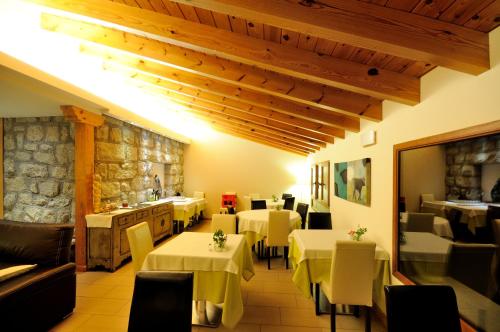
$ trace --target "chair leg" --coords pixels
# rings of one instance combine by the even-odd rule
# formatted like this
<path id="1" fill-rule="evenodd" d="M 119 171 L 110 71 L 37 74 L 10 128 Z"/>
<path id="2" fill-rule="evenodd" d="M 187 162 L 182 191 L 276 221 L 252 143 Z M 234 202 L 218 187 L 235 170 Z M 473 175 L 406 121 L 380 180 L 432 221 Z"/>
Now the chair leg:
<path id="1" fill-rule="evenodd" d="M 318 283 L 316 283 L 315 286 L 315 311 L 317 316 L 319 316 L 321 314 L 320 309 L 320 302 L 319 304 L 320 299 L 319 297 L 320 287 Z"/>
<path id="2" fill-rule="evenodd" d="M 354 316 L 357 318 L 359 318 L 360 314 L 360 307 L 359 305 L 355 305 L 353 311 Z"/>
<path id="3" fill-rule="evenodd" d="M 331 310 L 330 318 L 331 332 L 335 332 L 336 330 L 336 305 L 334 304 L 330 304 Z"/>
<path id="4" fill-rule="evenodd" d="M 365 306 L 366 312 L 366 313 L 365 332 L 371 332 L 371 321 L 370 312 L 370 308 L 369 306 Z"/>
<path id="5" fill-rule="evenodd" d="M 288 248 L 289 250 L 288 246 L 285 246 L 284 248 L 284 252 L 286 267 L 287 270 L 288 268 Z"/>
<path id="6" fill-rule="evenodd" d="M 271 267 L 270 262 L 271 261 L 270 258 L 270 248 L 268 245 L 267 250 L 268 265 L 268 269 L 269 271 Z"/>

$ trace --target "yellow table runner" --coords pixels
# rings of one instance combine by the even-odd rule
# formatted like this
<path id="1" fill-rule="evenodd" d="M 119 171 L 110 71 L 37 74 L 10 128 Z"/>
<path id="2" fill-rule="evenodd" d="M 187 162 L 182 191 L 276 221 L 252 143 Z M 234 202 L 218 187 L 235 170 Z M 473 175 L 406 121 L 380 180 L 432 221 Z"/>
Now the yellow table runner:
<path id="1" fill-rule="evenodd" d="M 193 294 L 194 300 L 205 300 L 218 304 L 223 303 L 222 324 L 227 327 L 232 328 L 236 326 L 243 314 L 243 303 L 240 285 L 241 277 L 248 281 L 254 276 L 253 262 L 251 252 L 245 239 L 242 235 L 228 234 L 225 251 L 219 252 L 215 251 L 208 245 L 212 243 L 212 233 L 204 233 L 184 232 L 174 239 L 168 242 L 149 253 L 143 263 L 142 270 L 187 271 L 194 271 L 194 283 Z"/>

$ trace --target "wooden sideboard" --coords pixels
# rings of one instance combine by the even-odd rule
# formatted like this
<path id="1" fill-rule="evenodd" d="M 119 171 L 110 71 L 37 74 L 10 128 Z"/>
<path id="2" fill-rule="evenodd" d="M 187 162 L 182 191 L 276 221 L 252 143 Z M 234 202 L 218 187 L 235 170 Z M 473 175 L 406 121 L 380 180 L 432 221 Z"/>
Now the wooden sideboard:
<path id="1" fill-rule="evenodd" d="M 89 270 L 101 266 L 109 270 L 113 271 L 126 259 L 131 256 L 130 249 L 126 232 L 127 228 L 142 222 L 148 222 L 152 237 L 155 242 L 160 239 L 173 234 L 173 221 L 174 207 L 172 203 L 164 203 L 142 208 L 135 209 L 112 216 L 110 228 L 104 227 L 87 227 L 87 266 Z"/>

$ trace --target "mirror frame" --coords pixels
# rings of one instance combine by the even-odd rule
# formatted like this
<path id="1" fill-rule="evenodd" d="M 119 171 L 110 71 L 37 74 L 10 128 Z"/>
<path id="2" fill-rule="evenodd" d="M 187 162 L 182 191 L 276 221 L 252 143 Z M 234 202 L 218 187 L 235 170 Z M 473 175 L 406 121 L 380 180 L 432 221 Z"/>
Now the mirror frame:
<path id="1" fill-rule="evenodd" d="M 500 133 L 500 120 L 475 126 L 423 138 L 394 145 L 393 150 L 393 227 L 392 250 L 392 271 L 393 276 L 406 285 L 412 285 L 415 284 L 398 270 L 399 254 L 399 213 L 398 208 L 399 194 L 400 152 L 404 151 L 457 141 L 491 135 Z M 462 331 L 476 331 L 472 327 L 467 324 L 462 319 Z"/>

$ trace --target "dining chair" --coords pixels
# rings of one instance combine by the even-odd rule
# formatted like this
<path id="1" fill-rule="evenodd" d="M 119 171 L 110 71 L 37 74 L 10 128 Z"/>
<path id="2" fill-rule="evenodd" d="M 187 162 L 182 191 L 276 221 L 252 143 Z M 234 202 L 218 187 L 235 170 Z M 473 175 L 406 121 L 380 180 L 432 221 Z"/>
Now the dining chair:
<path id="1" fill-rule="evenodd" d="M 249 195 L 252 200 L 256 200 L 260 199 L 260 194 L 258 193 L 250 193 Z"/>
<path id="2" fill-rule="evenodd" d="M 409 332 L 434 331 L 461 332 L 460 319 L 456 297 L 453 288 L 447 285 L 395 285 L 384 287 L 386 300 L 387 332 Z"/>
<path id="3" fill-rule="evenodd" d="M 371 331 L 370 307 L 372 306 L 372 294 L 376 243 L 367 241 L 336 241 L 332 254 L 332 261 L 330 271 L 330 279 L 326 281 L 322 281 L 320 285 L 321 289 L 326 296 L 331 306 L 330 320 L 331 332 L 336 331 L 336 304 L 340 304 L 364 306 L 366 310 L 365 332 Z"/>
<path id="4" fill-rule="evenodd" d="M 251 208 L 252 210 L 263 209 L 267 209 L 266 201 L 264 200 L 252 200 L 251 203 Z"/>
<path id="5" fill-rule="evenodd" d="M 232 214 L 213 214 L 212 216 L 211 227 L 211 232 L 215 232 L 216 230 L 220 229 L 226 234 L 236 234 L 236 215 Z"/>
<path id="6" fill-rule="evenodd" d="M 252 202 L 252 200 L 250 196 L 244 196 L 242 199 L 242 211 L 251 210 L 252 208 L 251 200 Z"/>
<path id="7" fill-rule="evenodd" d="M 136 275 L 128 326 L 128 332 L 145 331 L 160 331 L 164 330 L 184 332 L 191 331 L 193 288 L 193 272 L 140 271 Z"/>
<path id="8" fill-rule="evenodd" d="M 306 220 L 307 216 L 308 208 L 308 204 L 302 203 L 299 202 L 297 205 L 296 211 L 301 217 L 301 229 L 305 229 Z"/>
<path id="9" fill-rule="evenodd" d="M 329 212 L 310 212 L 309 215 L 308 229 L 332 229 L 331 213 Z"/>
<path id="10" fill-rule="evenodd" d="M 486 225 L 482 227 L 475 227 L 475 236 L 476 242 L 481 243 L 494 243 L 495 238 L 494 237 L 494 224 L 493 220 L 500 218 L 500 207 L 492 206 L 488 206 L 485 221 L 486 221 Z"/>
<path id="11" fill-rule="evenodd" d="M 293 196 L 292 194 L 284 193 L 282 194 L 282 198 L 280 199 L 285 200 L 286 198 L 293 197 Z"/>
<path id="12" fill-rule="evenodd" d="M 288 269 L 288 240 L 289 230 L 290 212 L 286 210 L 273 210 L 269 212 L 269 216 L 268 231 L 267 236 L 265 240 L 265 244 L 267 248 L 268 270 L 271 268 L 271 259 L 271 247 L 277 247 L 284 246 L 284 256 L 286 264 L 286 269 Z"/>
<path id="13" fill-rule="evenodd" d="M 420 195 L 420 203 L 426 202 L 427 201 L 431 202 L 435 201 L 435 199 L 434 194 L 430 193 L 425 193 Z"/>
<path id="14" fill-rule="evenodd" d="M 129 244 L 131 254 L 132 258 L 132 264 L 136 274 L 141 268 L 145 258 L 149 252 L 153 251 L 153 242 L 149 226 L 147 222 L 143 222 L 136 225 L 130 227 L 126 229 L 126 232 Z"/>
<path id="15" fill-rule="evenodd" d="M 474 234 L 469 230 L 467 224 L 461 222 L 462 215 L 462 211 L 458 209 L 453 208 L 448 211 L 447 216 L 453 235 L 453 241 L 458 242 L 463 242 L 468 243 L 473 242 L 474 238 Z"/>
<path id="16" fill-rule="evenodd" d="M 285 200 L 284 204 L 283 209 L 288 210 L 294 211 L 293 210 L 295 199 L 295 197 L 286 197 Z"/>
<path id="17" fill-rule="evenodd" d="M 446 218 L 445 210 L 441 208 L 437 207 L 429 206 L 421 206 L 419 211 L 421 212 L 419 213 L 431 213 L 437 216 L 444 218 Z"/>
<path id="18" fill-rule="evenodd" d="M 487 244 L 453 243 L 450 251 L 448 263 L 448 276 L 456 280 L 479 293 L 490 298 L 493 292 L 493 275 L 492 266 L 493 260 L 496 250 L 496 246 L 492 244 Z"/>
<path id="19" fill-rule="evenodd" d="M 434 225 L 434 214 L 430 213 L 420 213 L 408 212 L 408 219 L 406 229 L 407 232 L 422 232 L 433 233 Z"/>

